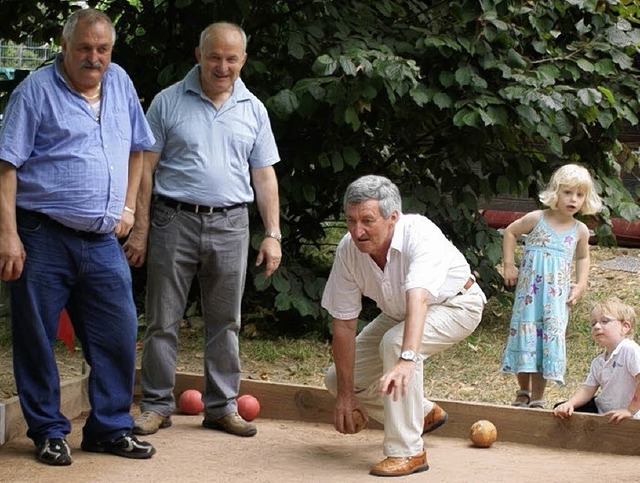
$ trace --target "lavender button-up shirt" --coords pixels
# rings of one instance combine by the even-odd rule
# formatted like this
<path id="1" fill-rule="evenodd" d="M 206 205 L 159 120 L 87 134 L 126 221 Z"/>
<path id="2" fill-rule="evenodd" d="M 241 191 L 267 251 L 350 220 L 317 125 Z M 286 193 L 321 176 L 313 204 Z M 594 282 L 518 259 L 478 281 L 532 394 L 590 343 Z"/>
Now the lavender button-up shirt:
<path id="1" fill-rule="evenodd" d="M 132 81 L 122 68 L 112 62 L 103 77 L 99 120 L 88 103 L 78 94 L 69 89 L 61 74 L 60 65 L 62 57 L 58 56 L 54 64 L 42 68 L 29 75 L 13 92 L 4 115 L 4 124 L 0 132 L 0 158 L 17 168 L 17 186 L 16 205 L 21 208 L 42 213 L 73 229 L 101 233 L 112 232 L 120 219 L 127 191 L 129 155 L 133 151 L 141 151 L 152 146 L 155 141 L 147 122 Z"/>

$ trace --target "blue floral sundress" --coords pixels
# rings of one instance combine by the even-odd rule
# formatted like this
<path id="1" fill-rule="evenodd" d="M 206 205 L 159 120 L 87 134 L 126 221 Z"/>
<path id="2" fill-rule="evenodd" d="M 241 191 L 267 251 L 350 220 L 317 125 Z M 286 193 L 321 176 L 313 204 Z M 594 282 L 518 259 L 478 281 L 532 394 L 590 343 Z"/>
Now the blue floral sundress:
<path id="1" fill-rule="evenodd" d="M 526 238 L 521 259 L 508 338 L 502 361 L 502 372 L 511 373 L 541 373 L 546 380 L 551 380 L 563 385 L 566 366 L 566 352 L 565 335 L 569 314 L 569 309 L 566 303 L 570 293 L 571 267 L 577 241 L 577 221 L 571 229 L 558 234 L 544 221 L 544 211 L 539 221 Z"/>

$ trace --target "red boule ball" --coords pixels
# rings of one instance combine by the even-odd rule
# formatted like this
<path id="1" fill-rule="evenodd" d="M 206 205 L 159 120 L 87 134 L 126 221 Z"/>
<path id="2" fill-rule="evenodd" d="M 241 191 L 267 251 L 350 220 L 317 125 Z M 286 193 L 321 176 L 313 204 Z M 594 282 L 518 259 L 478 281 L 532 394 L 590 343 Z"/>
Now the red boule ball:
<path id="1" fill-rule="evenodd" d="M 200 391 L 193 389 L 188 389 L 183 392 L 180 397 L 178 405 L 181 412 L 188 415 L 196 415 L 200 413 L 204 408 L 204 404 L 202 400 L 202 395 Z"/>
<path id="2" fill-rule="evenodd" d="M 251 421 L 255 419 L 258 415 L 260 411 L 260 403 L 254 396 L 247 394 L 240 396 L 237 400 L 238 412 L 241 417 L 247 421 Z"/>

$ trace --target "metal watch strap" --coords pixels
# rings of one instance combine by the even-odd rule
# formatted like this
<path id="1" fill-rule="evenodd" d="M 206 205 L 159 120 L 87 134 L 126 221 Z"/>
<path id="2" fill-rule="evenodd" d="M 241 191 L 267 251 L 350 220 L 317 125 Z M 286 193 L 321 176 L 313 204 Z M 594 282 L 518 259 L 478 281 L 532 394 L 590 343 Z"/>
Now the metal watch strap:
<path id="1" fill-rule="evenodd" d="M 275 239 L 279 242 L 281 242 L 282 238 L 282 237 L 281 233 L 270 231 L 266 231 L 264 235 L 266 237 L 274 238 Z"/>

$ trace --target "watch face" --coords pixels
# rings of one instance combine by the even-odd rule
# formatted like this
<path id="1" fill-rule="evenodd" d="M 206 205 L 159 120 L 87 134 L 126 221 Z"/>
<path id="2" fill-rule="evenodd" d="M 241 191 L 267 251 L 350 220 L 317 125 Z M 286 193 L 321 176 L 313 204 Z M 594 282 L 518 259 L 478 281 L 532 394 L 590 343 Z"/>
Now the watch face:
<path id="1" fill-rule="evenodd" d="M 414 361 L 416 357 L 414 352 L 410 350 L 406 350 L 401 353 L 401 359 L 405 360 Z"/>

